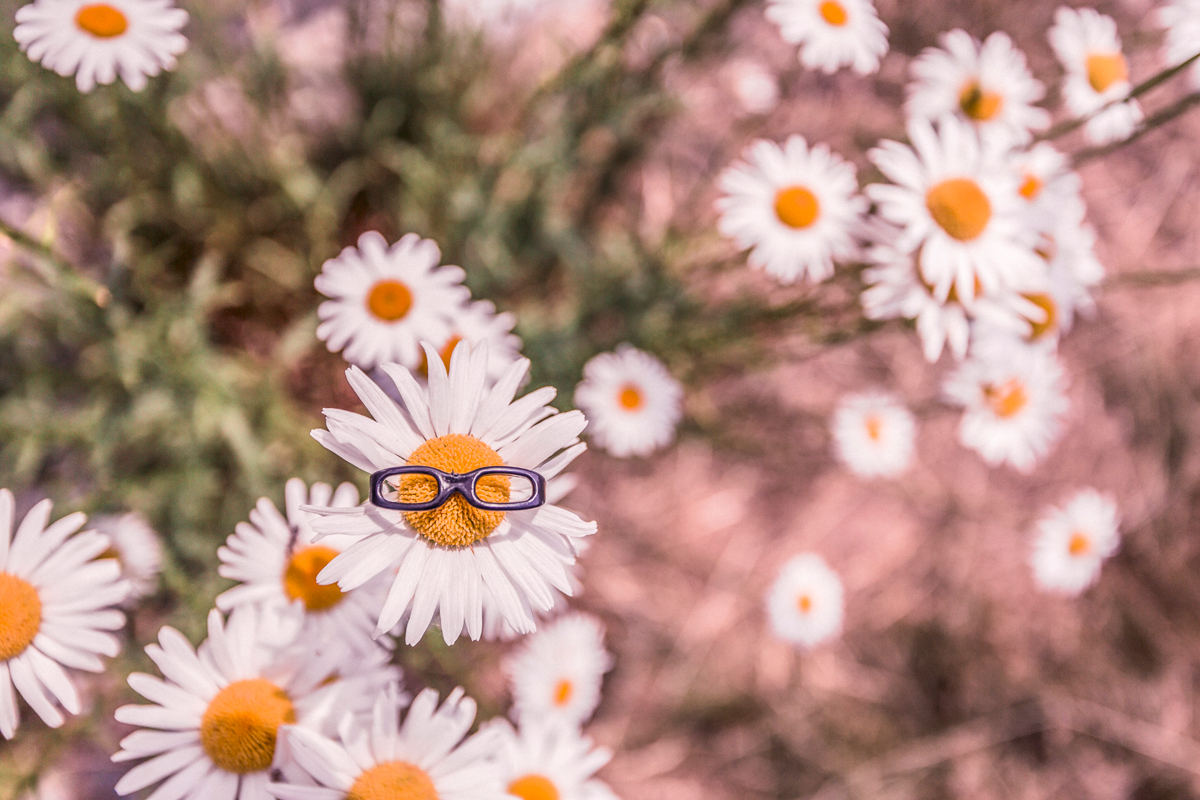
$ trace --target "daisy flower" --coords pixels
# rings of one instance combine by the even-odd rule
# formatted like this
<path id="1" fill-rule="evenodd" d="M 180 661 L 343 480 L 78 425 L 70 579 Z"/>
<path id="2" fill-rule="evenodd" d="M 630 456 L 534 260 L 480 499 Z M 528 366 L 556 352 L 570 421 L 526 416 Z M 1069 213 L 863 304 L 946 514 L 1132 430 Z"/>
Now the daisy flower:
<path id="1" fill-rule="evenodd" d="M 1115 20 L 1090 8 L 1073 9 L 1064 6 L 1056 9 L 1055 22 L 1048 35 L 1051 46 L 1066 72 L 1063 94 L 1069 111 L 1079 117 L 1094 114 L 1085 125 L 1085 134 L 1092 143 L 1103 144 L 1127 138 L 1143 118 L 1141 108 L 1136 100 L 1116 104 L 1099 113 L 1101 108 L 1128 95 L 1131 89 L 1127 62 L 1123 54 Z"/>
<path id="2" fill-rule="evenodd" d="M 654 356 L 623 342 L 614 352 L 596 355 L 584 365 L 582 382 L 575 388 L 575 404 L 586 413 L 592 426 L 589 437 L 611 454 L 619 457 L 644 456 L 671 443 L 681 416 L 682 386 Z"/>
<path id="3" fill-rule="evenodd" d="M 745 59 L 738 59 L 728 63 L 723 71 L 725 79 L 744 112 L 748 114 L 761 115 L 770 113 L 779 104 L 780 94 L 778 79 L 775 74 L 757 61 Z"/>
<path id="4" fill-rule="evenodd" d="M 1013 150 L 1008 157 L 1009 167 L 1019 178 L 1018 193 L 1027 211 L 1027 217 L 1033 226 L 1042 231 L 1053 229 L 1056 220 L 1065 215 L 1083 217 L 1085 209 L 1081 194 L 1082 183 L 1078 174 L 1072 171 L 1067 157 L 1047 142 L 1040 142 L 1025 150 Z"/>
<path id="5" fill-rule="evenodd" d="M 1158 21 L 1166 29 L 1165 52 L 1165 59 L 1168 64 L 1177 65 L 1200 53 L 1200 0 L 1171 0 L 1157 10 Z M 1189 68 L 1193 85 L 1200 88 L 1200 61 L 1196 61 Z"/>
<path id="6" fill-rule="evenodd" d="M 496 757 L 502 783 L 510 796 L 526 800 L 618 800 L 607 784 L 592 776 L 612 759 L 612 751 L 595 745 L 575 727 L 551 725 L 538 718 L 523 722 L 518 732 L 507 720 L 498 719 L 487 724 L 501 735 Z"/>
<path id="7" fill-rule="evenodd" d="M 446 643 L 453 643 L 464 629 L 473 640 L 481 637 L 484 592 L 511 626 L 524 634 L 535 629 L 534 609 L 547 610 L 553 606 L 552 587 L 568 595 L 572 592 L 566 568 L 575 561 L 574 539 L 595 533 L 596 526 L 549 502 L 533 510 L 481 511 L 456 494 L 439 508 L 418 512 L 393 511 L 368 504 L 348 509 L 308 507 L 320 517 L 312 523 L 318 535 L 345 534 L 358 539 L 326 566 L 317 577 L 318 584 L 338 583 L 344 592 L 358 587 L 392 565 L 399 565 L 373 633 L 381 635 L 407 616 L 405 641 L 413 645 L 421 639 L 436 614 Z M 367 473 L 410 463 L 462 474 L 487 465 L 506 465 L 538 470 L 552 488 L 560 471 L 586 448 L 577 438 L 588 422 L 578 410 L 560 414 L 547 404 L 556 392 L 547 386 L 512 401 L 531 364 L 521 358 L 487 391 L 487 346 L 474 349 L 464 343 L 455 348 L 448 373 L 433 347 L 425 345 L 430 369 L 428 387 L 421 387 L 409 371 L 396 363 L 382 365 L 404 401 L 401 407 L 356 367 L 347 371 L 349 382 L 374 419 L 333 408 L 325 411 L 328 430 L 315 430 L 312 436 L 333 452 Z M 399 490 L 415 497 L 430 488 L 418 475 L 410 482 L 401 481 Z"/>
<path id="8" fill-rule="evenodd" d="M 770 0 L 765 16 L 780 28 L 782 38 L 789 43 L 800 45 L 799 60 L 807 68 L 832 73 L 845 66 L 851 66 L 860 76 L 878 71 L 880 59 L 888 50 L 888 27 L 879 19 L 872 0 Z"/>
<path id="9" fill-rule="evenodd" d="M 111 632 L 124 626 L 124 614 L 110 607 L 122 602 L 130 590 L 115 560 L 97 558 L 111 546 L 107 537 L 93 530 L 75 534 L 87 520 L 82 513 L 70 514 L 49 525 L 52 501 L 42 500 L 31 509 L 14 529 L 14 497 L 8 489 L 0 489 L 0 733 L 7 739 L 13 738 L 20 719 L 14 689 L 49 727 L 59 727 L 65 720 L 58 706 L 73 715 L 81 712 L 79 695 L 63 666 L 99 673 L 103 668 L 99 655 L 113 657 L 119 650 L 119 640 Z"/>
<path id="10" fill-rule="evenodd" d="M 948 401 L 965 409 L 959 429 L 959 443 L 978 452 L 989 465 L 1009 464 L 1020 472 L 1029 472 L 1058 438 L 1068 403 L 1065 393 L 1065 374 L 1056 357 L 1048 351 L 1023 345 L 1005 336 L 980 340 L 973 346 L 971 357 L 949 376 L 943 388 Z"/>
<path id="11" fill-rule="evenodd" d="M 357 247 L 347 247 L 336 257 L 325 262 L 314 283 L 317 290 L 330 299 L 319 306 L 317 335 L 333 353 L 341 351 L 345 359 L 368 370 L 382 363 L 395 362 L 416 370 L 422 357 L 419 341 L 446 342 L 451 336 L 451 318 L 469 297 L 469 290 L 461 284 L 466 274 L 458 266 L 438 266 L 442 254 L 434 242 L 409 233 L 389 247 L 381 234 L 370 230 L 360 236 Z"/>
<path id="12" fill-rule="evenodd" d="M 893 477 L 905 471 L 911 462 L 914 448 L 915 422 L 907 408 L 892 395 L 878 392 L 870 392 L 846 396 L 839 402 L 832 424 L 833 439 L 838 457 L 854 473 L 862 477 Z"/>
<path id="13" fill-rule="evenodd" d="M 520 358 L 521 339 L 512 333 L 517 318 L 509 312 L 496 313 L 495 305 L 491 301 L 481 300 L 463 305 L 453 310 L 450 317 L 450 335 L 437 349 L 444 365 L 448 369 L 453 351 L 460 342 L 465 341 L 473 348 L 486 343 L 489 352 L 488 371 L 489 380 L 494 382 Z M 423 352 L 419 370 L 423 375 L 428 376 L 428 363 Z"/>
<path id="14" fill-rule="evenodd" d="M 719 184 L 725 195 L 715 202 L 720 216 L 718 228 L 722 234 L 735 240 L 740 248 L 751 248 L 749 263 L 788 284 L 806 276 L 820 282 L 834 274 L 834 260 L 852 258 L 857 252 L 852 230 L 866 209 L 866 200 L 858 195 L 855 167 L 820 143 L 810 149 L 804 138 L 793 134 L 782 147 L 765 140 L 755 141 L 743 154 L 744 160 L 736 162 L 719 177 Z"/>
<path id="15" fill-rule="evenodd" d="M 87 0 L 37 0 L 17 10 L 14 38 L 31 59 L 63 76 L 74 73 L 78 90 L 89 93 L 97 84 L 111 84 L 118 75 L 131 90 L 139 91 L 146 86 L 148 78 L 175 67 L 177 58 L 187 47 L 188 41 L 179 31 L 188 22 L 188 14 L 168 0 L 112 0 L 98 3 Z"/>
<path id="16" fill-rule="evenodd" d="M 503 667 L 510 680 L 514 698 L 513 715 L 522 726 L 533 720 L 544 720 L 569 727 L 581 725 L 589 719 L 599 703 L 603 675 L 613 667 L 612 657 L 604 647 L 604 627 L 597 618 L 581 613 L 572 613 L 562 617 L 526 639 L 504 662 Z"/>
<path id="17" fill-rule="evenodd" d="M 487 728 L 470 737 L 465 737 L 476 716 L 476 704 L 459 688 L 453 691 L 439 709 L 437 692 L 428 688 L 418 695 L 401 719 L 401 704 L 392 693 L 385 693 L 376 700 L 370 724 L 356 725 L 351 718 L 340 726 L 340 743 L 303 728 L 287 728 L 289 746 L 298 764 L 318 786 L 274 782 L 266 788 L 272 796 L 284 800 L 506 800 L 494 759 L 499 733 Z"/>
<path id="18" fill-rule="evenodd" d="M 913 81 L 907 88 L 906 114 L 911 118 L 936 119 L 946 115 L 957 115 L 981 129 L 991 130 L 1015 144 L 1024 144 L 1032 138 L 1032 132 L 1049 126 L 1050 116 L 1047 111 L 1032 105 L 1044 98 L 1045 88 L 1029 72 L 1024 54 L 1014 46 L 1007 34 L 995 31 L 981 45 L 966 31 L 956 29 L 945 33 L 939 39 L 942 48 L 927 48 L 909 65 Z"/>
<path id="19" fill-rule="evenodd" d="M 154 593 L 162 567 L 162 548 L 158 535 L 143 516 L 135 511 L 121 515 L 93 516 L 91 527 L 109 538 L 112 547 L 100 556 L 115 558 L 130 586 L 130 592 L 124 604 L 129 606 L 136 600 Z"/>
<path id="20" fill-rule="evenodd" d="M 1115 553 L 1119 546 L 1119 518 L 1116 506 L 1111 497 L 1099 493 L 1093 489 L 1086 489 L 1077 493 L 1064 508 L 1050 508 L 1037 523 L 1039 533 L 1033 548 L 1031 561 L 1036 581 L 1044 590 L 1074 595 L 1079 594 L 1097 580 L 1103 561 Z"/>
<path id="21" fill-rule="evenodd" d="M 879 205 L 881 216 L 901 229 L 894 246 L 899 252 L 918 252 L 918 264 L 923 281 L 933 287 L 935 299 L 946 300 L 953 288 L 961 302 L 969 305 L 977 295 L 1017 286 L 1037 277 L 1043 267 L 1032 248 L 1033 231 L 1026 223 L 1017 193 L 1017 177 L 1006 165 L 993 137 L 981 136 L 967 123 L 955 117 L 941 117 L 936 129 L 924 120 L 911 120 L 907 128 L 912 147 L 886 140 L 867 154 L 894 185 L 872 184 L 865 191 Z"/>
<path id="22" fill-rule="evenodd" d="M 818 554 L 806 553 L 795 556 L 785 563 L 768 593 L 766 600 L 767 614 L 775 635 L 806 650 L 838 635 L 842 628 L 844 612 L 844 590 L 840 578 Z"/>

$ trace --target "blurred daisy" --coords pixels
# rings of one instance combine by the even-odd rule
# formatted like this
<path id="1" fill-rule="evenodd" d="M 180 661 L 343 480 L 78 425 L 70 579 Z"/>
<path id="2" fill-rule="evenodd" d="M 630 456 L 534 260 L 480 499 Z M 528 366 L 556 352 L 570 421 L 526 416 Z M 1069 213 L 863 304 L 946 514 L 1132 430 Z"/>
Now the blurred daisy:
<path id="1" fill-rule="evenodd" d="M 725 195 L 717 200 L 716 207 L 720 215 L 718 228 L 722 234 L 734 239 L 740 248 L 751 248 L 749 263 L 788 284 L 806 276 L 820 282 L 833 275 L 835 259 L 851 258 L 857 253 L 852 231 L 866 208 L 866 201 L 858 195 L 855 167 L 820 143 L 810 149 L 803 137 L 794 134 L 781 147 L 769 141 L 758 140 L 743 153 L 744 160 L 736 162 L 719 177 L 719 184 Z"/>
<path id="2" fill-rule="evenodd" d="M 1037 523 L 1038 533 L 1031 560 L 1035 578 L 1042 589 L 1073 595 L 1078 594 L 1093 584 L 1099 575 L 1103 561 L 1115 553 L 1119 546 L 1118 512 L 1113 499 L 1090 488 L 1077 493 L 1062 509 L 1050 508 Z"/>
<path id="3" fill-rule="evenodd" d="M 1039 142 L 1028 149 L 1013 151 L 1009 157 L 1010 168 L 1019 177 L 1018 194 L 1028 212 L 1029 222 L 1039 230 L 1053 230 L 1056 220 L 1065 215 L 1083 217 L 1084 205 L 1081 195 L 1081 180 L 1077 173 L 1071 171 L 1068 158 L 1047 142 Z"/>
<path id="4" fill-rule="evenodd" d="M 612 752 L 606 748 L 596 746 L 575 727 L 554 725 L 538 719 L 523 722 L 518 732 L 507 720 L 498 719 L 488 723 L 487 728 L 496 730 L 500 735 L 497 757 L 502 784 L 511 796 L 525 800 L 618 800 L 607 784 L 592 776 L 611 760 Z"/>
<path id="5" fill-rule="evenodd" d="M 1200 53 L 1200 0 L 1170 0 L 1158 9 L 1158 21 L 1166 29 L 1165 50 L 1165 61 L 1171 65 L 1177 65 Z M 1200 88 L 1200 59 L 1189 67 L 1193 86 Z"/>
<path id="6" fill-rule="evenodd" d="M 118 516 L 112 515 L 93 517 L 90 527 L 108 537 L 112 547 L 100 556 L 115 558 L 130 586 L 130 592 L 124 604 L 128 606 L 136 600 L 155 593 L 162 566 L 162 548 L 158 535 L 143 516 L 135 511 Z"/>
<path id="7" fill-rule="evenodd" d="M 834 415 L 832 429 L 836 452 L 839 458 L 852 472 L 862 477 L 893 477 L 905 471 L 911 463 L 914 448 L 915 422 L 909 410 L 892 395 L 878 392 L 871 392 L 846 396 L 839 403 Z"/>
<path id="8" fill-rule="evenodd" d="M 589 719 L 599 703 L 603 675 L 613 667 L 612 657 L 604 647 L 604 629 L 602 623 L 592 616 L 577 612 L 563 616 L 526 639 L 505 661 L 503 667 L 510 680 L 513 694 L 513 715 L 522 726 L 533 720 L 542 720 L 568 727 L 581 725 Z"/>
<path id="9" fill-rule="evenodd" d="M 1096 237 L 1095 230 L 1082 219 L 1082 206 L 1078 206 L 1078 216 L 1061 213 L 1055 221 L 1054 233 L 1043 234 L 1043 242 L 1038 251 L 1047 262 L 1047 279 L 1044 290 L 1023 293 L 1024 298 L 1040 307 L 1045 313 L 1045 320 L 1029 321 L 1023 335 L 1031 342 L 1055 346 L 1063 334 L 1071 330 L 1077 313 L 1088 315 L 1095 311 L 1095 302 L 1090 292 L 1104 278 L 1104 270 L 1094 252 Z"/>
<path id="10" fill-rule="evenodd" d="M 966 31 L 955 29 L 939 36 L 940 48 L 927 48 L 909 65 L 913 81 L 907 88 L 906 115 L 917 118 L 936 119 L 949 114 L 957 115 L 983 129 L 994 131 L 1015 144 L 1024 144 L 1032 138 L 1032 132 L 1046 128 L 1050 121 L 1049 112 L 1033 105 L 1045 96 L 1044 86 L 1031 75 L 1024 55 L 1004 32 L 993 32 L 981 45 Z"/>
<path id="11" fill-rule="evenodd" d="M 914 253 L 898 253 L 892 247 L 880 246 L 870 248 L 868 257 L 875 265 L 864 270 L 863 279 L 867 287 L 860 296 L 866 318 L 877 320 L 901 318 L 915 320 L 925 359 L 931 363 L 938 361 L 947 344 L 956 358 L 965 358 L 969 341 L 970 325 L 966 311 L 954 295 L 954 299 L 946 298 L 940 301 L 934 297 L 932 289 L 922 281 L 918 272 Z"/>
<path id="12" fill-rule="evenodd" d="M 297 763 L 318 786 L 296 782 L 271 784 L 266 788 L 272 796 L 285 800 L 506 800 L 494 758 L 500 733 L 486 728 L 473 736 L 466 736 L 476 716 L 476 704 L 459 688 L 452 692 L 439 709 L 437 691 L 428 688 L 418 695 L 400 721 L 402 705 L 392 693 L 383 693 L 375 702 L 371 723 L 357 726 L 351 720 L 340 726 L 340 743 L 303 728 L 287 728 L 287 737 Z"/>
<path id="13" fill-rule="evenodd" d="M 496 313 L 495 305 L 491 301 L 482 300 L 465 304 L 453 310 L 450 317 L 450 335 L 437 349 L 444 365 L 448 369 L 453 351 L 460 342 L 465 341 L 474 348 L 486 343 L 489 355 L 488 368 L 488 380 L 495 381 L 519 359 L 522 342 L 512 331 L 516 323 L 516 317 L 508 312 Z M 423 352 L 419 369 L 422 375 L 428 376 L 428 364 Z"/>
<path id="14" fill-rule="evenodd" d="M 744 111 L 748 114 L 760 115 L 770 113 L 778 104 L 780 97 L 779 86 L 777 76 L 757 61 L 745 59 L 738 59 L 728 63 L 723 71 L 730 88 Z"/>
<path id="15" fill-rule="evenodd" d="M 969 305 L 977 294 L 1015 287 L 1038 277 L 1043 267 L 1033 250 L 1033 231 L 1026 223 L 1017 194 L 1017 177 L 1005 164 L 993 138 L 979 136 L 969 124 L 954 116 L 941 117 L 936 130 L 925 120 L 911 120 L 907 128 L 912 147 L 886 140 L 867 155 L 895 185 L 873 184 L 866 187 L 867 195 L 879 204 L 881 216 L 901 228 L 894 248 L 902 252 L 918 252 L 918 264 L 923 281 L 932 287 L 935 299 L 945 300 L 954 288 L 961 303 Z"/>
<path id="16" fill-rule="evenodd" d="M 844 613 L 844 590 L 840 578 L 818 554 L 806 553 L 795 556 L 785 563 L 766 598 L 767 613 L 775 635 L 806 650 L 836 636 L 841 632 Z"/>
<path id="17" fill-rule="evenodd" d="M 103 668 L 99 655 L 113 657 L 119 650 L 119 639 L 110 632 L 122 628 L 125 617 L 120 611 L 111 608 L 124 600 L 130 589 L 114 559 L 97 559 L 111 545 L 107 537 L 92 530 L 76 534 L 86 521 L 84 513 L 72 513 L 47 526 L 53 504 L 45 499 L 34 506 L 14 529 L 14 497 L 8 489 L 0 489 L 0 735 L 12 740 L 19 723 L 19 712 L 13 688 L 49 727 L 59 727 L 65 722 L 59 706 L 71 715 L 81 713 L 80 697 L 63 666 L 99 673 Z"/>
<path id="18" fill-rule="evenodd" d="M 960 443 L 978 452 L 992 466 L 1008 463 L 1020 472 L 1029 472 L 1046 453 L 1059 436 L 1068 404 L 1065 394 L 1065 373 L 1052 352 L 1026 346 L 1003 336 L 976 341 L 971 356 L 945 382 L 944 391 L 948 400 L 965 408 L 959 431 Z"/>
<path id="19" fill-rule="evenodd" d="M 880 58 L 888 51 L 888 27 L 879 19 L 872 0 L 769 0 L 765 16 L 780 28 L 782 38 L 787 42 L 800 45 L 799 60 L 805 67 L 831 73 L 845 66 L 851 66 L 855 72 L 864 75 L 878 71 Z"/>
<path id="20" fill-rule="evenodd" d="M 552 587 L 568 595 L 572 592 L 566 568 L 576 560 L 571 540 L 595 533 L 596 526 L 551 503 L 533 509 L 509 512 L 480 510 L 455 495 L 439 508 L 420 512 L 393 511 L 368 504 L 348 509 L 308 507 L 321 517 L 311 523 L 318 535 L 345 534 L 358 539 L 320 572 L 318 584 L 336 583 L 349 592 L 395 564 L 399 567 L 379 615 L 374 635 L 382 635 L 406 617 L 405 642 L 416 645 L 437 614 L 444 640 L 452 644 L 465 629 L 472 640 L 481 637 L 484 590 L 510 625 L 524 634 L 535 628 L 533 609 L 548 610 L 553 606 Z M 333 452 L 368 473 L 404 464 L 423 465 L 461 474 L 489 465 L 507 465 L 538 470 L 552 487 L 559 472 L 586 448 L 577 437 L 588 422 L 578 410 L 560 414 L 547 404 L 556 392 L 547 386 L 512 401 L 530 366 L 527 358 L 518 361 L 487 391 L 487 347 L 456 346 L 448 373 L 434 349 L 426 343 L 430 373 L 427 387 L 421 387 L 409 371 L 397 364 L 382 365 L 403 399 L 403 408 L 356 367 L 347 371 L 349 382 L 374 419 L 334 408 L 325 411 L 328 430 L 315 430 L 312 436 Z M 406 497 L 420 497 L 430 487 L 417 475 L 399 485 Z"/>
<path id="21" fill-rule="evenodd" d="M 1085 125 L 1085 135 L 1094 144 L 1103 144 L 1123 139 L 1130 135 L 1144 116 L 1136 100 L 1116 104 L 1099 113 L 1101 108 L 1128 95 L 1132 87 L 1129 78 L 1128 64 L 1122 52 L 1115 20 L 1090 8 L 1073 9 L 1063 6 L 1056 10 L 1055 23 L 1048 33 L 1050 43 L 1066 74 L 1063 92 L 1066 104 L 1071 113 L 1080 117 L 1097 113 Z"/>
<path id="22" fill-rule="evenodd" d="M 674 440 L 676 426 L 682 414 L 681 402 L 684 389 L 657 358 L 624 342 L 614 352 L 597 354 L 584 365 L 582 382 L 575 388 L 574 403 L 588 416 L 591 426 L 589 437 L 609 453 L 619 457 L 646 456 Z"/>
<path id="23" fill-rule="evenodd" d="M 97 3 L 86 0 L 37 0 L 17 10 L 14 37 L 29 58 L 65 77 L 74 73 L 78 90 L 90 92 L 98 84 L 111 84 L 118 75 L 131 90 L 139 91 L 147 85 L 147 77 L 175 67 L 176 57 L 187 49 L 188 41 L 179 31 L 188 22 L 188 14 L 168 0 L 113 0 Z"/>
<path id="24" fill-rule="evenodd" d="M 442 254 L 434 242 L 409 233 L 389 247 L 381 234 L 370 230 L 359 237 L 358 246 L 345 248 L 338 257 L 326 261 L 314 282 L 316 289 L 330 299 L 319 306 L 317 335 L 333 353 L 341 351 L 346 360 L 367 370 L 386 362 L 396 362 L 415 370 L 422 361 L 420 341 L 445 342 L 451 337 L 451 318 L 469 298 L 469 290 L 461 284 L 466 273 L 457 266 L 438 266 Z"/>

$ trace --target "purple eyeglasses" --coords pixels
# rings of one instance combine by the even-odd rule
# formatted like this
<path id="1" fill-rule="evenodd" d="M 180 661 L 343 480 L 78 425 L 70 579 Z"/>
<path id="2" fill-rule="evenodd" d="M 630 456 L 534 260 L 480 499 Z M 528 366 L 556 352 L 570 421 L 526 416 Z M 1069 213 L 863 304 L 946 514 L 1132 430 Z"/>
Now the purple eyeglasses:
<path id="1" fill-rule="evenodd" d="M 536 508 L 546 503 L 546 482 L 544 476 L 533 470 L 507 466 L 485 466 L 464 474 L 450 473 L 427 466 L 407 465 L 376 471 L 370 477 L 370 503 L 381 508 L 410 512 L 431 510 L 439 507 L 449 500 L 452 494 L 458 493 L 471 505 L 482 510 L 495 511 L 512 511 Z M 394 476 L 416 474 L 432 477 L 437 482 L 438 492 L 432 500 L 416 503 L 408 503 L 386 499 L 383 495 L 386 480 Z M 481 499 L 477 492 L 478 480 L 491 475 L 504 476 L 516 481 L 518 486 L 528 486 L 530 497 L 509 502 L 496 503 Z"/>

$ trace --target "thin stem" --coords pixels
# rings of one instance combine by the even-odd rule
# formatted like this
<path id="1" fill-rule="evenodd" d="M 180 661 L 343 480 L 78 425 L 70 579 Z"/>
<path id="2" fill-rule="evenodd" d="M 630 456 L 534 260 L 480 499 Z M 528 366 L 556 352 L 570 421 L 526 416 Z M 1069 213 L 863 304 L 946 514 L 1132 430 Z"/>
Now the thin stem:
<path id="1" fill-rule="evenodd" d="M 1137 288 L 1144 287 L 1169 286 L 1200 279 L 1200 267 L 1189 267 L 1179 269 L 1156 271 L 1144 271 L 1119 273 L 1108 278 L 1104 283 L 1111 287 L 1126 286 Z"/>
<path id="2" fill-rule="evenodd" d="M 52 287 L 67 286 L 91 298 L 99 305 L 105 305 L 110 297 L 107 288 L 93 280 L 79 273 L 69 261 L 52 247 L 0 218 L 0 233 L 35 256 L 28 265 L 46 284 Z"/>
<path id="3" fill-rule="evenodd" d="M 1187 95 L 1142 121 L 1129 136 L 1124 139 L 1104 145 L 1084 149 L 1075 154 L 1072 159 L 1073 166 L 1078 167 L 1087 162 L 1106 155 L 1135 141 L 1151 131 L 1171 121 L 1200 103 L 1200 90 Z"/>

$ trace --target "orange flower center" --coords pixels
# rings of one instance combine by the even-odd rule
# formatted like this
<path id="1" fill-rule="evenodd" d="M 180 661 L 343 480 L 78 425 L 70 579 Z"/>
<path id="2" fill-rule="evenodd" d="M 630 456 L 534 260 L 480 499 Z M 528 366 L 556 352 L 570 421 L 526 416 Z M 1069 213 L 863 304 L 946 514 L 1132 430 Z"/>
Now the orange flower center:
<path id="1" fill-rule="evenodd" d="M 1057 307 L 1055 301 L 1048 293 L 1035 293 L 1033 294 L 1024 294 L 1023 297 L 1046 312 L 1046 320 L 1042 322 L 1031 322 L 1031 328 L 1030 341 L 1035 340 L 1054 330 L 1057 323 Z"/>
<path id="2" fill-rule="evenodd" d="M 479 509 L 469 504 L 464 497 L 455 493 L 441 506 L 426 511 L 406 512 L 404 517 L 414 529 L 434 543 L 449 547 L 464 547 L 486 538 L 504 520 L 505 512 Z M 473 436 L 462 434 L 449 434 L 425 442 L 412 453 L 407 464 L 432 467 L 449 473 L 464 474 L 481 467 L 504 465 L 501 457 L 485 443 Z M 437 495 L 436 481 L 427 475 L 403 475 L 399 485 L 399 497 L 402 502 L 411 503 L 428 502 Z M 491 475 L 481 478 L 476 485 L 476 493 L 483 501 L 499 503 L 508 502 L 510 497 L 510 479 L 506 476 Z"/>
<path id="3" fill-rule="evenodd" d="M 562 679 L 556 685 L 554 695 L 554 704 L 559 707 L 564 706 L 568 703 L 573 695 L 574 691 L 572 682 L 566 679 Z"/>
<path id="4" fill-rule="evenodd" d="M 346 800 L 440 800 L 435 785 L 427 773 L 413 764 L 402 761 L 389 761 L 377 765 L 361 773 L 346 794 Z"/>
<path id="5" fill-rule="evenodd" d="M 801 613 L 808 614 L 812 609 L 813 603 L 811 597 L 806 594 L 802 594 L 797 600 L 797 606 Z"/>
<path id="6" fill-rule="evenodd" d="M 560 794 L 554 783 L 544 776 L 536 774 L 528 774 L 516 779 L 510 783 L 507 789 L 508 794 L 513 795 L 524 800 L 559 800 Z"/>
<path id="7" fill-rule="evenodd" d="M 632 384 L 628 384 L 623 387 L 619 393 L 618 398 L 619 403 L 623 408 L 631 411 L 640 408 L 644 402 L 642 394 L 638 388 Z"/>
<path id="8" fill-rule="evenodd" d="M 1087 56 L 1086 63 L 1087 74 L 1089 83 L 1096 92 L 1102 93 L 1115 83 L 1128 81 L 1128 67 L 1124 56 L 1120 52 L 1110 54 L 1092 54 Z"/>
<path id="9" fill-rule="evenodd" d="M 977 81 L 970 81 L 961 90 L 959 98 L 960 108 L 971 119 L 982 122 L 993 119 L 999 112 L 1003 104 L 1003 96 L 998 93 L 984 91 Z"/>
<path id="10" fill-rule="evenodd" d="M 1028 174 L 1024 178 L 1019 190 L 1020 195 L 1026 199 L 1032 201 L 1039 195 L 1043 187 L 1043 182 L 1036 175 Z"/>
<path id="11" fill-rule="evenodd" d="M 412 294 L 410 290 L 404 283 L 394 280 L 384 280 L 375 284 L 368 295 L 367 302 L 368 310 L 377 318 L 385 322 L 395 322 L 405 317 L 411 308 L 412 302 Z"/>
<path id="12" fill-rule="evenodd" d="M 965 178 L 954 178 L 942 182 L 932 187 L 927 194 L 926 205 L 935 222 L 950 236 L 960 241 L 969 241 L 978 237 L 987 226 L 991 215 L 991 204 L 983 190 L 973 180 Z"/>
<path id="13" fill-rule="evenodd" d="M 792 228 L 799 229 L 807 228 L 818 218 L 820 207 L 818 199 L 810 190 L 799 186 L 792 186 L 779 190 L 776 196 L 774 207 L 777 216 L 780 221 Z"/>
<path id="14" fill-rule="evenodd" d="M 1028 403 L 1028 394 L 1024 385 L 1019 379 L 1013 378 L 999 386 L 985 386 L 983 390 L 985 398 L 996 416 L 1006 419 L 1018 414 Z"/>
<path id="15" fill-rule="evenodd" d="M 308 611 L 324 611 L 336 605 L 343 599 L 343 593 L 336 584 L 321 585 L 316 582 L 316 577 L 326 565 L 338 555 L 338 551 L 325 546 L 316 545 L 301 548 L 293 554 L 286 567 L 282 579 L 285 592 L 290 600 L 302 599 Z"/>
<path id="16" fill-rule="evenodd" d="M 1089 538 L 1082 532 L 1074 532 L 1071 537 L 1068 544 L 1068 551 L 1071 556 L 1080 556 L 1089 552 L 1091 548 L 1091 543 Z"/>
<path id="17" fill-rule="evenodd" d="M 848 20 L 848 15 L 844 6 L 835 0 L 825 0 L 819 7 L 819 12 L 821 16 L 828 24 L 838 27 L 845 25 Z"/>
<path id="18" fill-rule="evenodd" d="M 37 591 L 31 584 L 16 576 L 6 573 L 0 573 L 0 661 L 4 661 L 19 655 L 32 643 L 39 630 L 42 617 L 42 605 Z"/>
<path id="19" fill-rule="evenodd" d="M 864 423 L 869 438 L 873 441 L 879 441 L 882 433 L 882 421 L 877 415 L 869 415 L 866 419 Z"/>
<path id="20" fill-rule="evenodd" d="M 274 759 L 277 732 L 280 725 L 294 723 L 296 718 L 292 703 L 285 692 L 270 681 L 260 678 L 254 678 L 232 682 L 215 695 L 202 717 L 200 727 L 200 739 L 204 750 L 215 765 L 227 772 L 245 774 L 269 769 Z"/>
<path id="21" fill-rule="evenodd" d="M 82 30 L 98 38 L 112 38 L 124 34 L 128 26 L 127 18 L 121 11 L 110 5 L 101 3 L 81 7 L 76 14 L 75 23 Z"/>
<path id="22" fill-rule="evenodd" d="M 439 351 L 439 356 L 448 371 L 449 369 L 451 358 L 455 348 L 463 340 L 461 336 L 453 334 Z M 427 356 L 422 347 L 422 359 L 419 371 L 423 376 L 428 377 L 428 371 L 429 365 Z"/>

